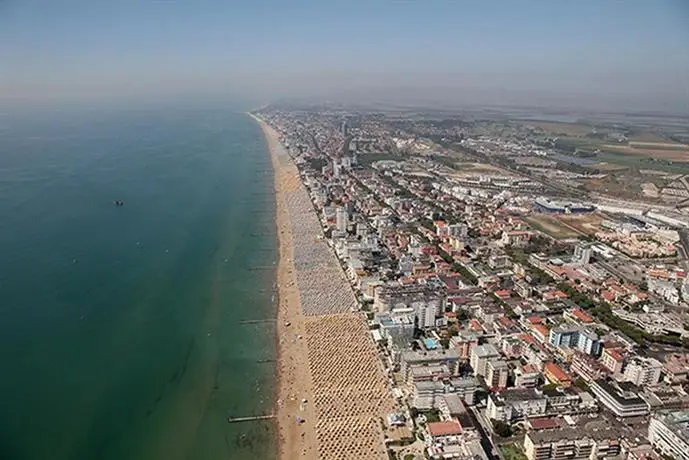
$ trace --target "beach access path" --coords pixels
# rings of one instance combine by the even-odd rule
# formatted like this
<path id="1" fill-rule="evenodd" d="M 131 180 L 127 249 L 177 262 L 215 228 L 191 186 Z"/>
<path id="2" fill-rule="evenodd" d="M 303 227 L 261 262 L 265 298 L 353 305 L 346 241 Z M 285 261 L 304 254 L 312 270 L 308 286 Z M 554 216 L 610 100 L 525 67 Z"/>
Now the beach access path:
<path id="1" fill-rule="evenodd" d="M 280 135 L 265 122 L 254 117 L 261 126 L 270 150 L 275 173 L 279 259 L 277 279 L 279 304 L 277 316 L 278 354 L 276 408 L 278 432 L 278 451 L 280 459 L 386 459 L 382 421 L 395 407 L 383 373 L 383 368 L 363 317 L 357 310 L 354 294 L 334 254 L 323 239 L 323 232 L 307 192 L 301 181 L 296 167 L 280 142 Z"/>

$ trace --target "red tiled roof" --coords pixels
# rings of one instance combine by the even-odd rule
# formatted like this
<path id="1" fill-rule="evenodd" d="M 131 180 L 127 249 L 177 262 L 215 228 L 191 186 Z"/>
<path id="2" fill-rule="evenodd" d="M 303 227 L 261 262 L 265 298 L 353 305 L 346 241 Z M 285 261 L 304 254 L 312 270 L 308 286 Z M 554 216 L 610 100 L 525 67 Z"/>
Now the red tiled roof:
<path id="1" fill-rule="evenodd" d="M 530 324 L 534 325 L 535 324 L 540 324 L 542 323 L 542 319 L 540 316 L 534 315 L 532 316 L 530 316 L 527 320 Z"/>
<path id="2" fill-rule="evenodd" d="M 524 373 L 530 373 L 528 374 L 540 372 L 539 371 L 538 369 L 535 365 L 531 364 L 526 364 L 525 366 L 524 364 L 521 368 Z"/>
<path id="3" fill-rule="evenodd" d="M 623 356 L 615 349 L 610 349 L 605 351 L 609 354 L 614 361 L 620 362 L 624 360 Z"/>
<path id="4" fill-rule="evenodd" d="M 573 316 L 585 323 L 590 323 L 594 321 L 593 318 L 582 310 L 577 308 L 574 308 L 572 312 Z"/>
<path id="5" fill-rule="evenodd" d="M 560 299 L 567 298 L 567 294 L 566 294 L 560 290 L 554 290 L 543 293 L 543 297 L 545 299 Z"/>
<path id="6" fill-rule="evenodd" d="M 551 417 L 540 417 L 538 418 L 529 418 L 528 421 L 532 429 L 538 430 L 543 429 L 551 429 L 560 427 L 562 424 L 559 418 Z"/>
<path id="7" fill-rule="evenodd" d="M 544 325 L 540 324 L 537 324 L 533 326 L 533 330 L 538 332 L 547 340 L 549 336 L 549 332 L 550 332 L 549 328 Z"/>
<path id="8" fill-rule="evenodd" d="M 506 289 L 502 289 L 504 290 L 499 290 L 494 293 L 499 297 L 508 297 L 511 295 L 511 291 Z"/>
<path id="9" fill-rule="evenodd" d="M 432 422 L 427 424 L 427 428 L 429 432 L 432 436 L 440 436 L 457 435 L 462 433 L 462 429 L 460 424 L 456 421 L 445 421 L 441 422 Z"/>
<path id="10" fill-rule="evenodd" d="M 608 301 L 612 301 L 615 299 L 615 295 L 610 291 L 608 290 L 604 290 L 601 295 L 604 299 Z"/>
<path id="11" fill-rule="evenodd" d="M 477 332 L 483 332 L 484 330 L 480 323 L 477 320 L 473 319 L 472 319 L 470 323 L 473 330 Z"/>
<path id="12" fill-rule="evenodd" d="M 507 328 L 508 328 L 514 325 L 514 323 L 512 320 L 505 316 L 503 316 L 499 318 L 498 317 L 497 321 L 502 327 Z"/>
<path id="13" fill-rule="evenodd" d="M 571 377 L 561 367 L 556 364 L 552 362 L 549 362 L 544 365 L 544 372 L 551 376 L 559 382 L 571 381 Z"/>

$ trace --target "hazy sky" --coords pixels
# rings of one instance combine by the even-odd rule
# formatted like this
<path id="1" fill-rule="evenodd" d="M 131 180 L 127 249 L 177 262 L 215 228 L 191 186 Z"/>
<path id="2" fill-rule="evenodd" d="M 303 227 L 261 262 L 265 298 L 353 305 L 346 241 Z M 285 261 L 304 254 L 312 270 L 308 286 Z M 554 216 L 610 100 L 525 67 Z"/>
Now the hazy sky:
<path id="1" fill-rule="evenodd" d="M 492 103 L 562 102 L 612 104 L 689 106 L 689 0 L 611 0 L 439 1 L 314 0 L 310 1 L 268 0 L 165 1 L 139 0 L 0 0 L 0 97 L 22 99 L 117 96 L 174 93 L 228 93 L 266 100 L 277 97 L 360 98 L 485 102 Z"/>

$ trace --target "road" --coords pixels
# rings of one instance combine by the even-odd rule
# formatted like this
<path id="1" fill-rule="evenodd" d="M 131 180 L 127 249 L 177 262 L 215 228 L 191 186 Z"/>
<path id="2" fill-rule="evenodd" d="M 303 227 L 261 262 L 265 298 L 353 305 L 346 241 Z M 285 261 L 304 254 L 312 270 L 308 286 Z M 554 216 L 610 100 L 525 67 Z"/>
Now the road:
<path id="1" fill-rule="evenodd" d="M 470 415 L 481 436 L 481 444 L 489 460 L 502 460 L 502 458 L 499 450 L 492 440 L 492 425 L 488 419 L 480 411 L 480 409 L 474 406 L 469 409 L 472 409 L 468 412 Z"/>

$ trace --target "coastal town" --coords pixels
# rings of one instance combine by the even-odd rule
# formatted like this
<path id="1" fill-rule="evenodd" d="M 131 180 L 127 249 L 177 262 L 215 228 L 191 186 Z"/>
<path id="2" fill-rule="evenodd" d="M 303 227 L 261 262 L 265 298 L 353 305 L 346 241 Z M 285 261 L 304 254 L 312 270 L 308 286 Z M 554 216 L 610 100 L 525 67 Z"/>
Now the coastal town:
<path id="1" fill-rule="evenodd" d="M 561 143 L 567 124 L 515 122 L 344 110 L 340 108 L 266 107 L 252 113 L 264 129 L 275 162 L 280 241 L 279 324 L 281 373 L 278 394 L 278 422 L 284 458 L 521 460 L 572 459 L 689 459 L 689 214 L 689 182 L 679 162 L 647 162 L 621 167 L 597 145 L 627 146 L 637 131 L 602 120 L 579 136 L 594 148 Z M 664 131 L 670 138 L 684 140 L 682 133 Z"/>

